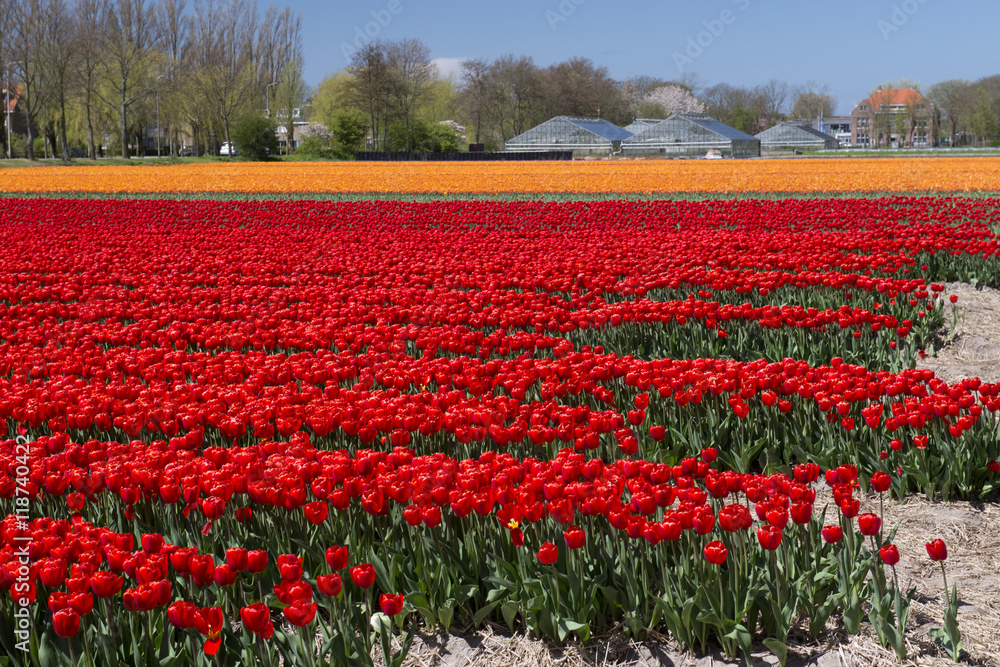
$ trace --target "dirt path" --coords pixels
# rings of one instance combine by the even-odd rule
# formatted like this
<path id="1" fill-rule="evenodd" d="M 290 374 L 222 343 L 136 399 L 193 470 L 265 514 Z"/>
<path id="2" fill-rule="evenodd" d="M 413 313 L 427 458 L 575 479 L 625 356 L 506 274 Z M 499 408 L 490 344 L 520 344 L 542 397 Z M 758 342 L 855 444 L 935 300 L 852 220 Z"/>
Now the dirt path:
<path id="1" fill-rule="evenodd" d="M 958 300 L 954 306 L 946 301 L 944 314 L 950 328 L 944 335 L 947 345 L 936 352 L 936 356 L 925 358 L 916 367 L 932 369 L 937 376 L 950 383 L 966 378 L 978 377 L 985 382 L 1000 382 L 1000 290 L 988 288 L 977 289 L 968 284 L 950 283 L 945 286 L 944 295 L 957 294 Z M 951 330 L 953 316 L 958 324 Z"/>

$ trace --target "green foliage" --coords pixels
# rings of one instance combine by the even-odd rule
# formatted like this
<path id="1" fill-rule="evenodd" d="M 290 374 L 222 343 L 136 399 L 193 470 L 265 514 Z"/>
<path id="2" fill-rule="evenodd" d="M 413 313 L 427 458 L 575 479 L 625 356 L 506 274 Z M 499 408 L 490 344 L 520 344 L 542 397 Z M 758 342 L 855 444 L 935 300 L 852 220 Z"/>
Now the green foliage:
<path id="1" fill-rule="evenodd" d="M 335 116 L 332 128 L 333 136 L 337 145 L 336 152 L 339 157 L 346 159 L 353 159 L 354 152 L 362 149 L 367 131 L 367 120 L 361 112 L 356 110 L 350 110 L 339 113 Z"/>
<path id="2" fill-rule="evenodd" d="M 441 153 L 456 152 L 459 148 L 460 135 L 452 126 L 442 123 L 426 123 L 422 121 L 416 120 L 411 122 L 409 129 L 410 135 L 410 151 L 415 152 Z M 388 128 L 387 151 L 406 151 L 406 128 L 403 123 L 398 121 L 390 124 Z"/>
<path id="3" fill-rule="evenodd" d="M 236 147 L 238 154 L 250 160 L 257 161 L 267 160 L 270 154 L 277 152 L 277 140 L 273 121 L 258 114 L 249 114 L 238 119 L 231 128 L 231 138 Z"/>
<path id="4" fill-rule="evenodd" d="M 333 157 L 334 153 L 324 141 L 318 137 L 314 136 L 310 136 L 302 140 L 295 152 L 306 157 L 324 159 Z"/>

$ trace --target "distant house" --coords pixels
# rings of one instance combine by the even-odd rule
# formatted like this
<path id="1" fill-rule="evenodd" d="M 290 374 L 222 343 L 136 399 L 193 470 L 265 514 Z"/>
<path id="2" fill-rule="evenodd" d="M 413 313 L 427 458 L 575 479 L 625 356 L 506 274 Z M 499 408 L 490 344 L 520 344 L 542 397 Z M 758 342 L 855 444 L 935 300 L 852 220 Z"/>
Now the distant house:
<path id="1" fill-rule="evenodd" d="M 16 84 L 10 87 L 9 96 L 9 106 L 5 109 L 4 118 L 4 137 L 6 137 L 7 123 L 11 123 L 10 129 L 12 134 L 26 135 L 28 131 L 26 118 L 19 104 L 20 85 Z M 8 92 L 5 87 L 0 90 L 0 107 L 7 105 Z"/>
<path id="2" fill-rule="evenodd" d="M 604 119 L 591 117 L 557 116 L 505 142 L 505 151 L 534 151 L 571 150 L 575 156 L 594 155 L 608 155 L 619 151 L 623 141 L 631 137 L 632 133 Z"/>
<path id="3" fill-rule="evenodd" d="M 852 144 L 858 146 L 889 147 L 933 147 L 936 132 L 934 104 L 914 88 L 901 89 L 880 89 L 858 104 L 851 113 Z"/>
<path id="4" fill-rule="evenodd" d="M 288 140 L 287 111 L 279 110 L 274 115 L 277 125 L 275 129 L 279 147 L 284 151 L 288 151 L 289 147 L 287 146 Z M 301 143 L 301 139 L 298 135 L 299 131 L 310 123 L 303 116 L 300 108 L 294 108 L 292 111 L 292 133 L 293 137 L 292 142 L 291 149 L 297 148 Z"/>
<path id="5" fill-rule="evenodd" d="M 757 134 L 756 138 L 761 141 L 761 149 L 774 151 L 778 150 L 811 149 L 819 150 L 824 149 L 833 150 L 839 148 L 840 144 L 839 140 L 835 137 L 817 130 L 802 122 L 786 121 Z"/>
<path id="6" fill-rule="evenodd" d="M 706 156 L 711 151 L 718 151 L 725 157 L 760 157 L 761 140 L 725 124 L 706 114 L 689 113 L 674 115 L 633 135 L 622 143 L 622 154 L 630 155 Z"/>

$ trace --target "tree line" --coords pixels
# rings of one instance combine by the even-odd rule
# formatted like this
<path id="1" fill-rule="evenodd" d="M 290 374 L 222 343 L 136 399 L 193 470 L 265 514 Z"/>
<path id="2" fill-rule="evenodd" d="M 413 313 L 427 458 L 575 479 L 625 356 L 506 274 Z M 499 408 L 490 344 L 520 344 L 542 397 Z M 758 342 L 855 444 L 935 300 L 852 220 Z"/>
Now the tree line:
<path id="1" fill-rule="evenodd" d="M 704 112 L 753 135 L 785 119 L 790 111 L 811 119 L 823 112 L 833 115 L 836 102 L 823 87 L 811 82 L 798 88 L 774 79 L 757 86 L 743 87 L 721 84 L 705 88 L 693 77 L 673 81 L 648 75 L 615 80 L 606 68 L 580 56 L 545 67 L 538 66 L 530 56 L 508 54 L 492 60 L 479 58 L 462 61 L 458 75 L 442 76 L 431 61 L 429 48 L 419 40 L 370 41 L 356 51 L 347 69 L 328 75 L 312 92 L 313 118 L 332 130 L 331 137 L 349 137 L 356 143 L 342 148 L 380 150 L 430 150 L 442 144 L 439 134 L 458 128 L 464 131 L 466 142 L 484 145 L 487 150 L 501 150 L 506 141 L 557 115 L 597 117 L 625 126 L 635 118 L 665 118 L 675 113 Z M 440 126 L 447 120 L 452 122 L 444 130 Z"/>
<path id="2" fill-rule="evenodd" d="M 35 159 L 35 136 L 43 136 L 48 153 L 69 159 L 71 145 L 86 145 L 88 157 L 95 158 L 105 139 L 123 157 L 130 158 L 132 145 L 141 150 L 152 130 L 168 151 L 179 151 L 181 136 L 191 137 L 194 152 L 214 151 L 222 140 L 229 141 L 232 122 L 241 115 L 264 108 L 270 99 L 287 119 L 309 93 L 302 77 L 301 17 L 289 8 L 272 5 L 262 11 L 255 0 L 196 0 L 189 9 L 185 0 L 0 0 L 0 72 L 10 86 L 26 125 L 25 157 Z"/>
<path id="3" fill-rule="evenodd" d="M 837 104 L 826 87 L 812 82 L 797 87 L 775 78 L 756 86 L 703 85 L 694 75 L 676 81 L 647 75 L 612 78 L 607 68 L 581 56 L 543 67 L 530 56 L 509 54 L 493 59 L 463 60 L 457 73 L 446 77 L 434 66 L 428 46 L 418 39 L 367 42 L 354 52 L 348 68 L 331 74 L 311 90 L 303 79 L 301 18 L 288 7 L 259 9 L 256 0 L 195 0 L 189 8 L 184 0 L 0 0 L 0 67 L 14 85 L 20 111 L 27 120 L 26 156 L 34 158 L 34 137 L 40 133 L 49 154 L 69 157 L 71 145 L 85 145 L 93 158 L 102 142 L 128 158 L 131 146 L 144 147 L 152 130 L 171 153 L 190 140 L 196 154 L 215 150 L 222 141 L 230 142 L 233 121 L 252 112 L 280 120 L 288 146 L 294 143 L 293 109 L 302 107 L 314 122 L 299 133 L 310 148 L 335 149 L 344 157 L 356 150 L 455 150 L 461 142 L 482 144 L 489 150 L 501 149 L 507 140 L 557 115 L 600 117 L 624 126 L 634 118 L 664 118 L 678 112 L 703 112 L 752 135 L 784 120 L 834 116 Z M 1000 140 L 1000 75 L 974 81 L 950 80 L 930 86 L 925 93 L 935 104 L 937 125 L 952 145 L 988 144 Z M 920 87 L 909 80 L 894 87 Z"/>

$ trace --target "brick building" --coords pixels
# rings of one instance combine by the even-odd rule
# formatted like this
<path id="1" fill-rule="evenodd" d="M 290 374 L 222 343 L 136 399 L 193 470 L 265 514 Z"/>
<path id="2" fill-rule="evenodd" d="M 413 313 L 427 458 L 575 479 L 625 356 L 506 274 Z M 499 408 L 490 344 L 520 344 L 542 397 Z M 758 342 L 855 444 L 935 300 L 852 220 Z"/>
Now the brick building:
<path id="1" fill-rule="evenodd" d="M 933 147 L 936 132 L 934 106 L 932 102 L 915 89 L 880 89 L 857 105 L 851 115 L 852 145 L 879 147 Z"/>

